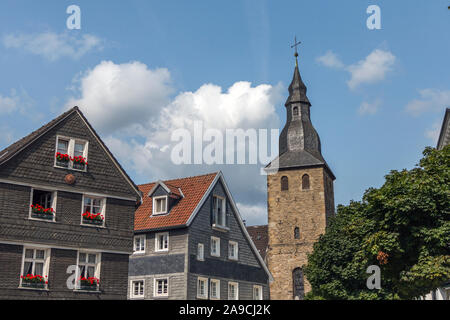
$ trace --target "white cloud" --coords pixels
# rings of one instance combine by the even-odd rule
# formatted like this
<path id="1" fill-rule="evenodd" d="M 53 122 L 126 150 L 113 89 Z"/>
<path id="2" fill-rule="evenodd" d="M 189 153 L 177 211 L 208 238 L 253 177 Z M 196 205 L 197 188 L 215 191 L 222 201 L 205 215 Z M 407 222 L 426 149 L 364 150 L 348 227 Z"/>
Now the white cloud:
<path id="1" fill-rule="evenodd" d="M 345 70 L 349 72 L 351 77 L 347 83 L 350 89 L 354 89 L 362 84 L 374 83 L 383 80 L 388 72 L 392 70 L 396 57 L 391 52 L 378 49 L 375 49 L 365 58 L 354 64 L 346 66 L 338 57 L 337 55 L 330 50 L 326 52 L 323 56 L 317 57 L 316 61 L 322 65 L 332 68 Z"/>
<path id="2" fill-rule="evenodd" d="M 358 109 L 358 113 L 361 115 L 371 115 L 375 114 L 378 110 L 381 104 L 381 100 L 377 100 L 371 103 L 366 101 L 362 102 L 359 108 Z"/>
<path id="3" fill-rule="evenodd" d="M 23 89 L 19 92 L 13 88 L 9 96 L 7 96 L 0 94 L 0 114 L 10 114 L 17 111 L 24 113 L 26 112 L 28 108 L 32 105 L 32 101 L 26 92 Z"/>
<path id="4" fill-rule="evenodd" d="M 410 101 L 406 106 L 406 111 L 414 116 L 418 116 L 423 113 L 428 112 L 439 112 L 446 108 L 450 106 L 450 90 L 445 91 L 434 89 L 424 89 L 419 91 L 421 98 Z"/>
<path id="5" fill-rule="evenodd" d="M 171 160 L 171 151 L 174 144 L 171 140 L 171 135 L 174 130 L 183 128 L 192 133 L 194 121 L 202 121 L 205 133 L 206 129 L 218 129 L 223 135 L 226 129 L 279 128 L 279 120 L 274 108 L 282 103 L 281 85 L 274 86 L 266 84 L 254 86 L 249 82 L 244 81 L 236 82 L 226 89 L 214 84 L 205 84 L 193 92 L 181 92 L 171 99 L 173 89 L 170 83 L 170 72 L 166 69 L 150 69 L 142 62 L 133 62 L 122 64 L 104 61 L 92 69 L 82 74 L 75 84 L 80 97 L 70 99 L 66 106 L 78 105 L 96 129 L 103 133 L 104 141 L 127 170 L 132 170 L 136 175 L 136 183 L 143 183 L 156 180 L 189 176 L 222 170 L 236 200 L 246 205 L 250 203 L 258 203 L 265 198 L 266 177 L 260 175 L 261 165 L 175 165 Z M 250 219 L 256 220 L 266 211 L 252 206 L 244 208 L 249 210 Z"/>
<path id="6" fill-rule="evenodd" d="M 51 61 L 57 60 L 62 57 L 68 57 L 74 59 L 78 59 L 89 51 L 102 49 L 103 41 L 99 38 L 90 34 L 84 34 L 80 36 L 71 35 L 67 32 L 60 33 L 50 32 L 51 31 L 34 34 L 10 34 L 3 36 L 2 43 L 7 48 L 11 48 L 22 49 L 30 53 L 42 56 Z"/>
<path id="7" fill-rule="evenodd" d="M 433 124 L 431 128 L 426 130 L 425 133 L 425 137 L 431 140 L 432 145 L 436 145 L 438 141 L 441 128 L 441 122 L 438 121 Z"/>
<path id="8" fill-rule="evenodd" d="M 391 52 L 378 49 L 376 49 L 369 54 L 365 59 L 347 67 L 347 69 L 351 75 L 351 79 L 347 83 L 352 90 L 361 84 L 368 83 L 374 83 L 383 80 L 388 72 L 391 71 L 396 59 L 394 55 Z"/>
<path id="9" fill-rule="evenodd" d="M 267 224 L 267 206 L 264 204 L 254 204 L 256 205 L 250 204 L 238 203 L 236 204 L 242 217 L 242 219 L 246 221 L 246 226 L 255 225 Z"/>
<path id="10" fill-rule="evenodd" d="M 81 79 L 75 80 L 75 83 L 78 87 L 80 98 L 71 98 L 66 105 L 68 108 L 77 105 L 89 118 L 91 122 L 103 132 L 107 133 L 136 124 L 147 124 L 150 119 L 156 119 L 159 115 L 160 110 L 169 102 L 169 96 L 173 90 L 170 84 L 170 72 L 166 69 L 149 70 L 145 64 L 136 61 L 122 64 L 116 64 L 111 61 L 103 61 L 97 66 L 81 75 Z"/>
<path id="11" fill-rule="evenodd" d="M 318 63 L 331 68 L 336 68 L 341 69 L 339 68 L 344 68 L 345 66 L 342 61 L 338 58 L 338 56 L 330 50 L 329 50 L 322 56 L 315 58 Z"/>

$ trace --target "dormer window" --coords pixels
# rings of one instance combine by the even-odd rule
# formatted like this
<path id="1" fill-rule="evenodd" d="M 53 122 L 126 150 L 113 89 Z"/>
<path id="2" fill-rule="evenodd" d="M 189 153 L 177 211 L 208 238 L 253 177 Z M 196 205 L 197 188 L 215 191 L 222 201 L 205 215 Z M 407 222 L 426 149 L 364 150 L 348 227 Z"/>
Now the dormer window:
<path id="1" fill-rule="evenodd" d="M 167 196 L 160 196 L 156 197 L 153 197 L 153 215 L 166 214 L 167 212 Z"/>
<path id="2" fill-rule="evenodd" d="M 88 142 L 84 140 L 77 139 L 66 137 L 58 136 L 56 146 L 55 161 L 54 166 L 60 168 L 65 168 L 75 170 L 86 171 L 87 165 Z"/>

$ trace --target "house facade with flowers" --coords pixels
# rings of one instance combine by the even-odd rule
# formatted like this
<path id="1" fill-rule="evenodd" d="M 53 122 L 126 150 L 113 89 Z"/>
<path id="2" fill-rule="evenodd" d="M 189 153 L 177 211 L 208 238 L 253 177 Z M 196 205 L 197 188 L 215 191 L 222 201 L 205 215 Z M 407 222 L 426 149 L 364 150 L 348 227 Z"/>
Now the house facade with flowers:
<path id="1" fill-rule="evenodd" d="M 78 108 L 74 107 L 48 123 L 0 152 L 0 299 L 127 299 L 127 291 L 129 256 L 132 252 L 134 215 L 135 210 L 141 203 L 141 192 L 120 165 Z"/>
<path id="2" fill-rule="evenodd" d="M 129 299 L 180 299 L 191 300 L 200 299 L 223 300 L 269 300 L 269 283 L 272 277 L 256 247 L 250 237 L 221 172 L 209 174 L 165 181 L 159 181 L 139 186 L 143 196 L 143 203 L 136 211 L 135 222 L 134 253 L 130 256 L 128 294 Z"/>

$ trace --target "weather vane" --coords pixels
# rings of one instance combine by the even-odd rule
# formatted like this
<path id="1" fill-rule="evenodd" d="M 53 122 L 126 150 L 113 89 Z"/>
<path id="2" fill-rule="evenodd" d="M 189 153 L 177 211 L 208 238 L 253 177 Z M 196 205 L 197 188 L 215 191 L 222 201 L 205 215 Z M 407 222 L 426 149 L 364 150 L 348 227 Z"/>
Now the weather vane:
<path id="1" fill-rule="evenodd" d="M 295 46 L 295 51 L 294 55 L 296 59 L 296 66 L 298 66 L 298 62 L 297 58 L 298 56 L 297 47 L 300 43 L 301 45 L 301 41 L 298 41 L 297 43 L 296 37 L 295 35 L 294 40 L 294 44 L 290 46 L 292 47 L 290 48 L 294 48 Z"/>

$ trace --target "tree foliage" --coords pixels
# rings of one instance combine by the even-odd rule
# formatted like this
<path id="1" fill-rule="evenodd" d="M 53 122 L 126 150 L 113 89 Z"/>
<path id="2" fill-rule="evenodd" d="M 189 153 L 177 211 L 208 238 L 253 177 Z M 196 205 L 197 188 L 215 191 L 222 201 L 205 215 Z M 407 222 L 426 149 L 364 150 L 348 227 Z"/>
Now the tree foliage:
<path id="1" fill-rule="evenodd" d="M 380 189 L 372 188 L 368 189 L 360 202 L 351 202 L 348 206 L 338 205 L 337 213 L 328 226 L 325 233 L 314 246 L 314 251 L 308 258 L 308 264 L 305 268 L 305 274 L 312 287 L 312 291 L 307 295 L 306 299 L 410 299 L 419 297 L 449 281 L 450 277 L 450 145 L 439 151 L 433 148 L 426 148 L 418 166 L 411 170 L 392 171 L 385 177 L 386 181 Z M 381 270 L 381 289 L 368 289 L 365 282 L 369 276 L 366 272 L 368 265 L 378 265 Z"/>

